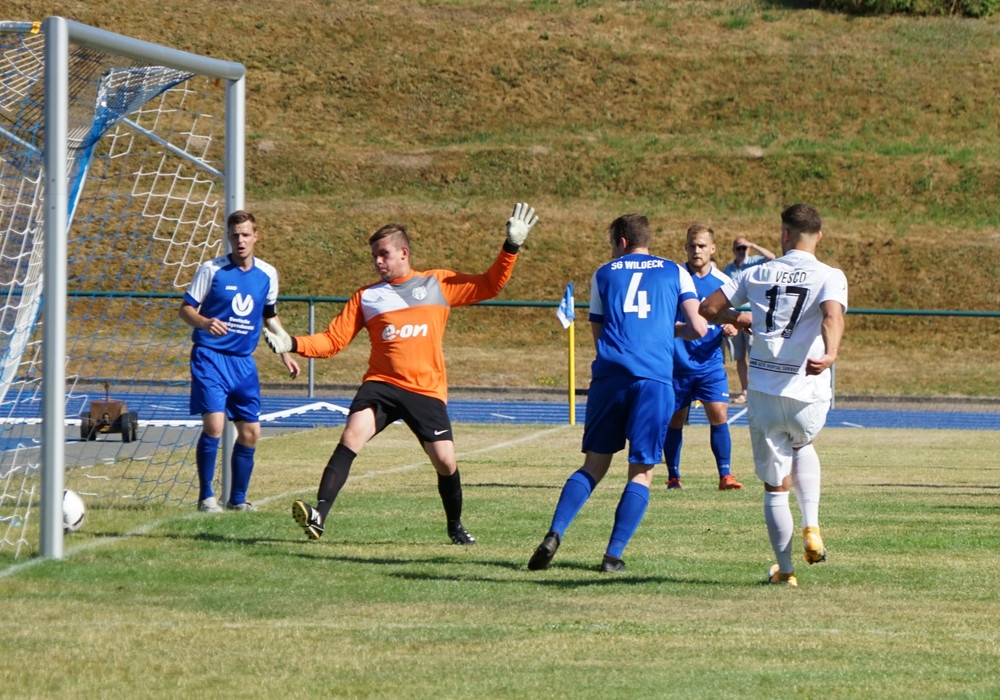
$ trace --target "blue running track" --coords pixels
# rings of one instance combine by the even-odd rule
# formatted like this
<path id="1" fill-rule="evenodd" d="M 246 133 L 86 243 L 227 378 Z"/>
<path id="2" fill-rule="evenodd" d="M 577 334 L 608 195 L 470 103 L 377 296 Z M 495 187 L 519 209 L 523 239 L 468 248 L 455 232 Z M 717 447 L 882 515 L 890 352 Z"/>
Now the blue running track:
<path id="1" fill-rule="evenodd" d="M 835 409 L 829 412 L 826 427 L 932 429 L 1000 430 L 1000 413 L 916 411 L 885 409 Z M 344 424 L 351 396 L 328 397 L 324 398 L 265 396 L 262 401 L 261 423 L 263 427 L 286 428 L 305 428 L 340 426 Z M 568 404 L 563 402 L 453 401 L 448 406 L 452 420 L 457 423 L 566 424 L 569 420 Z M 188 398 L 186 394 L 153 394 L 134 393 L 115 396 L 126 401 L 130 410 L 138 413 L 140 425 L 200 425 L 200 418 L 188 415 Z M 67 407 L 67 418 L 74 419 L 87 409 L 90 400 L 104 397 L 77 395 L 72 398 Z M 24 404 L 18 415 L 10 418 L 37 422 L 39 418 L 39 402 Z M 730 424 L 737 426 L 747 424 L 745 407 L 730 406 Z M 693 407 L 690 418 L 690 425 L 707 425 L 704 412 Z M 576 408 L 576 423 L 582 425 L 585 419 L 585 403 L 579 402 Z M 70 430 L 67 437 L 75 437 Z"/>

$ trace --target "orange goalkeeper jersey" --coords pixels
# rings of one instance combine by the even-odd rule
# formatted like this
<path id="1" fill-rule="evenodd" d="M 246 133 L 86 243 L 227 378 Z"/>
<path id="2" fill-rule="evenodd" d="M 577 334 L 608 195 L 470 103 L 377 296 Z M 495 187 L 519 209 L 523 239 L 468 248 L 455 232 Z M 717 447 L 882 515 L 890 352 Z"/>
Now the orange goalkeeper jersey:
<path id="1" fill-rule="evenodd" d="M 502 251 L 486 273 L 473 275 L 444 270 L 415 271 L 390 283 L 379 282 L 356 291 L 324 332 L 295 337 L 297 353 L 305 357 L 328 358 L 344 349 L 363 328 L 367 329 L 371 343 L 368 369 L 362 380 L 385 382 L 413 392 L 447 401 L 447 382 L 443 351 L 443 335 L 451 308 L 475 303 L 495 297 L 510 278 L 517 255 Z"/>

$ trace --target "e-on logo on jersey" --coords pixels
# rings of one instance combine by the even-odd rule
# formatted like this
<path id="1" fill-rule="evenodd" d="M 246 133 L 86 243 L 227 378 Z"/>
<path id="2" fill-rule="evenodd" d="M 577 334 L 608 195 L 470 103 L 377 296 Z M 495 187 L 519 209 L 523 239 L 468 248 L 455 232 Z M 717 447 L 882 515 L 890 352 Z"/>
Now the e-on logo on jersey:
<path id="1" fill-rule="evenodd" d="M 382 330 L 382 340 L 389 341 L 414 337 L 426 337 L 428 334 L 428 328 L 427 324 L 407 324 L 397 329 L 393 324 L 389 324 Z"/>
<path id="2" fill-rule="evenodd" d="M 236 294 L 231 303 L 233 313 L 239 316 L 248 316 L 252 311 L 254 307 L 254 299 L 249 295 Z"/>

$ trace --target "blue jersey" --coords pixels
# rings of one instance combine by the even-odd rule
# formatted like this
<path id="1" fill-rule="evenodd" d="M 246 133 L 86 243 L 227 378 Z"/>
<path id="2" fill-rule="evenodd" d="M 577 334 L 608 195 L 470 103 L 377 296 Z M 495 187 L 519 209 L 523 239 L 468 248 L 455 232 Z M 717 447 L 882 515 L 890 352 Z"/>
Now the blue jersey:
<path id="1" fill-rule="evenodd" d="M 592 364 L 592 377 L 596 379 L 618 375 L 626 375 L 672 383 L 674 327 L 680 317 L 680 305 L 685 299 L 697 299 L 696 290 L 688 272 L 675 263 L 652 255 L 631 253 L 611 261 L 599 268 L 592 277 L 589 320 L 604 326 L 597 340 L 596 358 Z"/>
<path id="2" fill-rule="evenodd" d="M 234 265 L 226 255 L 206 262 L 199 266 L 184 297 L 185 302 L 198 309 L 202 316 L 220 319 L 228 325 L 228 332 L 220 338 L 200 329 L 195 329 L 192 334 L 192 342 L 196 345 L 232 355 L 247 356 L 252 354 L 259 342 L 265 306 L 275 306 L 278 293 L 277 271 L 265 261 L 254 258 L 252 268 L 245 271 Z"/>
<path id="3" fill-rule="evenodd" d="M 700 375 L 714 371 L 724 363 L 721 346 L 725 338 L 719 325 L 709 324 L 706 335 L 699 339 L 691 341 L 675 337 L 674 350 L 674 374 L 678 376 Z M 691 275 L 699 300 L 703 300 L 731 280 L 728 276 L 719 271 L 716 267 L 712 266 L 708 274 L 702 277 Z M 686 264 L 685 269 L 691 272 Z"/>

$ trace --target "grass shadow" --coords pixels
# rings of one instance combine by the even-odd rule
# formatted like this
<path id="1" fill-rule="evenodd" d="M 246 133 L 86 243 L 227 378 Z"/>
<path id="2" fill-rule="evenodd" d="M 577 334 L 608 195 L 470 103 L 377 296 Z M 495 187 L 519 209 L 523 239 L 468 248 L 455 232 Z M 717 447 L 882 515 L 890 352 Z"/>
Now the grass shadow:
<path id="1" fill-rule="evenodd" d="M 510 484 L 493 482 L 491 483 L 470 483 L 467 487 L 488 488 L 525 489 L 540 489 L 545 490 L 562 489 L 562 484 L 555 485 L 551 484 Z"/>
<path id="2" fill-rule="evenodd" d="M 385 577 L 411 581 L 438 581 L 476 583 L 512 584 L 531 583 L 543 586 L 571 589 L 580 587 L 618 585 L 633 586 L 655 584 L 681 584 L 719 586 L 732 586 L 733 582 L 685 577 L 642 574 L 628 571 L 612 574 L 600 572 L 597 565 L 574 561 L 561 562 L 549 572 L 531 572 L 533 577 L 528 579 L 470 573 L 454 570 L 457 563 L 485 568 L 528 573 L 525 562 L 502 559 L 479 559 L 462 562 L 446 556 L 418 557 L 369 557 L 333 554 L 327 555 L 320 552 L 299 552 L 292 556 L 309 560 L 357 565 L 388 566 L 421 566 L 442 567 L 442 573 L 423 571 L 390 571 L 385 573 Z M 555 578 L 566 569 L 588 574 L 587 578 Z M 746 585 L 758 585 L 756 580 Z"/>

